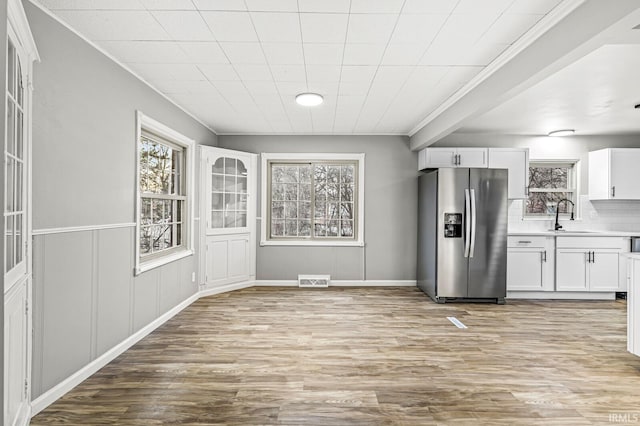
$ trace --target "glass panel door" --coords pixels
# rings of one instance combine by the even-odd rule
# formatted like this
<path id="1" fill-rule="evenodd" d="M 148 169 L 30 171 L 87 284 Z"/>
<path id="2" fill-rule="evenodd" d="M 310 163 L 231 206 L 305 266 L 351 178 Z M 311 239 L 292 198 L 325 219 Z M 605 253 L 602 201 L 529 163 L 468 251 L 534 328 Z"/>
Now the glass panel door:
<path id="1" fill-rule="evenodd" d="M 227 157 L 219 157 L 210 167 L 210 182 L 211 186 L 210 199 L 211 201 L 210 208 L 209 229 L 241 229 L 247 227 L 248 189 L 247 183 L 248 173 L 247 166 L 242 159 Z"/>

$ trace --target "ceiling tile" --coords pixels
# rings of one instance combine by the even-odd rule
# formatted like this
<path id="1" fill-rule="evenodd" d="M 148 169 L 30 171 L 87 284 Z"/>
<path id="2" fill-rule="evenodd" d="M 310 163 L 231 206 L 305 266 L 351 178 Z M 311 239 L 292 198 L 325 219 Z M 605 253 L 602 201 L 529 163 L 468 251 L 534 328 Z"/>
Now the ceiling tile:
<path id="1" fill-rule="evenodd" d="M 351 0 L 298 0 L 298 3 L 300 12 L 331 13 L 349 13 L 349 11 Z"/>
<path id="2" fill-rule="evenodd" d="M 524 14 L 502 14 L 482 37 L 482 41 L 488 42 L 512 44 L 514 42 L 536 24 L 544 15 Z"/>
<path id="3" fill-rule="evenodd" d="M 175 42 L 155 41 L 103 41 L 98 43 L 121 62 L 130 63 L 184 63 L 189 62 L 186 54 L 180 48 L 179 44 Z"/>
<path id="4" fill-rule="evenodd" d="M 133 69 L 146 79 L 151 81 L 156 80 L 205 80 L 205 77 L 195 65 L 189 64 L 162 64 L 162 66 L 155 64 L 129 64 Z"/>
<path id="5" fill-rule="evenodd" d="M 225 64 L 229 62 L 220 46 L 217 42 L 179 42 L 178 45 L 186 55 L 187 59 L 183 62 L 190 63 L 196 63 L 200 64 L 209 63 L 216 63 Z"/>
<path id="6" fill-rule="evenodd" d="M 168 40 L 169 36 L 162 26 L 154 19 L 150 12 L 142 11 L 79 11 L 67 10 L 56 12 L 56 15 L 75 29 L 93 41 L 108 40 L 143 40 L 147 41 L 156 40 Z"/>
<path id="7" fill-rule="evenodd" d="M 235 64 L 263 64 L 267 62 L 262 51 L 262 49 L 259 43 L 235 42 L 219 42 L 222 48 L 231 62 Z"/>
<path id="8" fill-rule="evenodd" d="M 345 48 L 343 64 L 347 65 L 376 65 L 380 63 L 385 49 L 385 44 L 347 44 Z"/>
<path id="9" fill-rule="evenodd" d="M 387 43 L 394 28 L 398 15 L 386 14 L 364 14 L 358 15 L 350 14 L 349 21 L 347 39 L 347 43 Z"/>
<path id="10" fill-rule="evenodd" d="M 344 43 L 347 29 L 348 19 L 348 15 L 342 14 L 302 13 L 300 17 L 302 28 L 303 43 Z"/>
<path id="11" fill-rule="evenodd" d="M 149 10 L 195 10 L 196 8 L 191 0 L 138 0 Z"/>
<path id="12" fill-rule="evenodd" d="M 371 80 L 360 80 L 351 82 L 341 81 L 339 88 L 339 95 L 342 96 L 349 95 L 347 96 L 362 95 L 366 95 L 370 88 Z"/>
<path id="13" fill-rule="evenodd" d="M 154 86 L 166 94 L 180 93 L 184 94 L 185 93 L 203 95 L 203 94 L 214 95 L 218 95 L 219 93 L 215 87 L 207 80 L 155 80 L 153 83 Z"/>
<path id="14" fill-rule="evenodd" d="M 205 10 L 228 11 L 247 11 L 246 6 L 244 0 L 193 0 L 194 3 L 199 10 Z"/>
<path id="15" fill-rule="evenodd" d="M 420 43 L 427 44 L 431 42 L 437 34 L 447 19 L 448 15 L 440 14 L 430 14 L 408 15 L 403 14 L 399 18 L 391 38 L 391 42 L 396 43 Z"/>
<path id="16" fill-rule="evenodd" d="M 235 68 L 238 74 L 243 81 L 272 81 L 273 79 L 269 67 L 266 65 L 258 65 L 240 64 L 235 66 Z"/>
<path id="17" fill-rule="evenodd" d="M 420 60 L 426 48 L 425 44 L 418 44 L 414 43 L 410 44 L 406 43 L 398 44 L 393 43 L 388 45 L 383 58 L 381 64 L 386 65 L 416 65 Z"/>
<path id="18" fill-rule="evenodd" d="M 459 0 L 406 0 L 402 13 L 405 14 L 448 14 L 452 12 Z"/>
<path id="19" fill-rule="evenodd" d="M 346 66 L 346 65 L 342 67 L 341 80 L 343 82 L 351 82 L 366 81 L 371 82 L 377 70 L 377 66 Z"/>
<path id="20" fill-rule="evenodd" d="M 302 65 L 272 65 L 271 68 L 274 80 L 277 82 L 306 82 L 306 76 L 305 67 Z"/>
<path id="21" fill-rule="evenodd" d="M 301 42 L 300 20 L 297 14 L 291 13 L 258 13 L 251 13 L 252 19 L 259 37 L 262 42 Z"/>
<path id="22" fill-rule="evenodd" d="M 292 12 L 298 12 L 297 0 L 245 0 L 249 10 L 252 11 L 264 11 L 269 12 L 269 11 Z"/>
<path id="23" fill-rule="evenodd" d="M 399 13 L 405 0 L 351 0 L 351 13 Z"/>
<path id="24" fill-rule="evenodd" d="M 218 41 L 247 42 L 257 42 L 258 40 L 255 30 L 250 17 L 248 13 L 219 11 L 216 12 L 206 11 L 201 13 L 204 19 Z"/>
<path id="25" fill-rule="evenodd" d="M 327 102 L 327 97 L 334 97 L 338 92 L 339 85 L 339 81 L 336 79 L 330 81 L 312 80 L 310 79 L 307 85 L 307 90 L 311 92 L 316 93 L 322 94 L 325 98 L 325 102 Z"/>
<path id="26" fill-rule="evenodd" d="M 434 42 L 442 44 L 448 44 L 453 48 L 458 45 L 463 44 L 472 44 L 479 40 L 482 35 L 486 32 L 496 20 L 498 16 L 493 14 L 480 13 L 476 14 L 471 14 L 451 15 L 445 23 L 436 37 Z"/>
<path id="27" fill-rule="evenodd" d="M 192 40 L 213 40 L 213 36 L 208 27 L 201 17 L 199 12 L 193 11 L 154 11 L 153 15 L 167 32 L 173 40 L 181 41 Z"/>
<path id="28" fill-rule="evenodd" d="M 214 81 L 213 84 L 220 92 L 226 99 L 232 102 L 241 102 L 251 99 L 248 93 L 244 84 L 240 81 Z M 236 97 L 236 100 L 230 99 L 232 97 Z"/>
<path id="29" fill-rule="evenodd" d="M 480 1 L 476 0 L 460 0 L 453 13 L 456 14 L 464 14 L 487 13 L 499 14 L 504 12 L 511 4 L 514 0 L 484 0 Z"/>
<path id="30" fill-rule="evenodd" d="M 209 81 L 239 81 L 240 78 L 236 72 L 233 66 L 229 64 L 202 64 L 197 66 Z"/>
<path id="31" fill-rule="evenodd" d="M 344 45 L 336 43 L 306 43 L 303 45 L 304 49 L 304 59 L 306 64 L 322 64 L 329 65 L 342 64 Z"/>
<path id="32" fill-rule="evenodd" d="M 279 93 L 277 87 L 273 81 L 250 81 L 244 80 L 245 86 L 250 93 L 255 96 L 262 96 L 266 99 L 271 99 L 275 102 L 276 100 L 279 104 L 279 96 L 277 96 Z M 266 95 L 272 95 L 270 96 L 264 96 Z"/>
<path id="33" fill-rule="evenodd" d="M 338 65 L 311 65 L 307 64 L 306 69 L 306 73 L 309 83 L 314 82 L 338 82 L 340 79 L 341 67 Z"/>
<path id="34" fill-rule="evenodd" d="M 539 14 L 546 14 L 558 5 L 562 0 L 515 0 L 512 5 L 508 8 L 507 13 Z"/>
<path id="35" fill-rule="evenodd" d="M 276 81 L 276 85 L 280 94 L 283 96 L 294 96 L 300 93 L 304 92 L 308 90 L 307 86 L 306 81 L 292 82 L 280 81 Z"/>
<path id="36" fill-rule="evenodd" d="M 50 10 L 144 10 L 145 8 L 143 4 L 138 0 L 39 0 L 37 1 Z"/>
<path id="37" fill-rule="evenodd" d="M 301 43 L 262 43 L 262 47 L 268 63 L 273 65 L 304 64 L 303 48 Z"/>

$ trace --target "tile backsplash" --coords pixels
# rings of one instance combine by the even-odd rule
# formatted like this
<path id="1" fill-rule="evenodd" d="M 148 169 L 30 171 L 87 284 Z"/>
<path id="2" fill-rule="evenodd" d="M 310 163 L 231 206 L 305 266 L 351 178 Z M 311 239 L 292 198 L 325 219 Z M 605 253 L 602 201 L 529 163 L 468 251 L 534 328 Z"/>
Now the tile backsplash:
<path id="1" fill-rule="evenodd" d="M 580 195 L 579 199 L 580 217 L 574 221 L 560 220 L 560 224 L 567 230 L 587 230 L 640 232 L 640 201 L 615 201 L 611 200 L 601 201 L 590 201 L 587 195 Z M 553 228 L 554 218 L 548 220 L 530 219 L 523 219 L 523 206 L 524 200 L 509 200 L 509 213 L 508 223 L 510 232 L 542 231 Z"/>

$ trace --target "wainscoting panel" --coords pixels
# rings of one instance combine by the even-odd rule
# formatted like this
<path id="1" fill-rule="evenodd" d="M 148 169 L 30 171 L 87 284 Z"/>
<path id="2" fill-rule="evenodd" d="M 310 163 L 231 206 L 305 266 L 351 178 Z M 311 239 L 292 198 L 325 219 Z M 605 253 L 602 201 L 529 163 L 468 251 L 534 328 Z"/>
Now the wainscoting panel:
<path id="1" fill-rule="evenodd" d="M 90 363 L 130 338 L 134 334 L 197 293 L 197 285 L 191 279 L 196 266 L 192 256 L 156 268 L 134 277 L 135 227 L 118 227 L 68 231 L 62 230 L 34 235 L 34 319 L 33 398 L 37 398 L 82 369 Z"/>

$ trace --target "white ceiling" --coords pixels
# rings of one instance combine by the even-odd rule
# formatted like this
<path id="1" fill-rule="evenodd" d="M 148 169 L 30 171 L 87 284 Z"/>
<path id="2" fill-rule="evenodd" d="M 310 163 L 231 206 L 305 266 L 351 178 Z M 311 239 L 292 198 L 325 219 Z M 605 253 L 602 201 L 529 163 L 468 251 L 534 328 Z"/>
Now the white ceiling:
<path id="1" fill-rule="evenodd" d="M 109 0 L 38 0 L 59 18 L 109 53 L 220 134 L 239 133 L 406 134 L 557 6 L 560 0 Z M 294 96 L 303 91 L 318 92 L 326 98 L 323 106 L 307 109 L 294 104 Z"/>
<path id="2" fill-rule="evenodd" d="M 609 44 L 598 49 L 492 110 L 466 123 L 459 131 L 464 132 L 480 132 L 535 135 L 545 135 L 554 130 L 563 129 L 575 129 L 577 135 L 630 134 L 640 134 L 640 111 L 633 106 L 640 103 L 640 44 Z"/>

